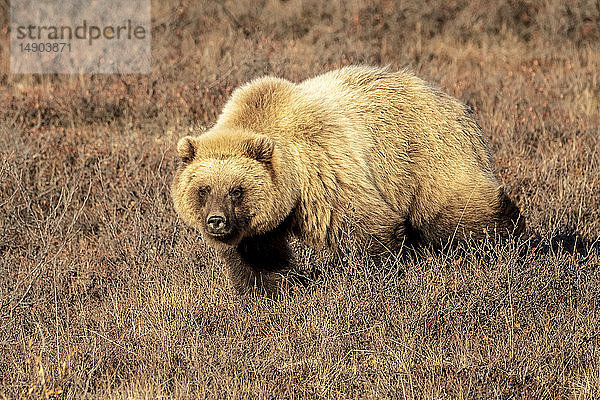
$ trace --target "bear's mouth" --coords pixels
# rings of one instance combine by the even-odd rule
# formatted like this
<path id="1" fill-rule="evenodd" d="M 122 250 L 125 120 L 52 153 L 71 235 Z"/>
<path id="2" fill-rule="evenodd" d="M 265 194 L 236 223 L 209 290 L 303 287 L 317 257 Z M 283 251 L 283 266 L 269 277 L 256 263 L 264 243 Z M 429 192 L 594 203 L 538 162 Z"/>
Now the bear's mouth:
<path id="1" fill-rule="evenodd" d="M 232 230 L 232 231 L 220 233 L 215 233 L 205 232 L 205 236 L 212 241 L 222 244 L 235 246 L 239 241 L 239 236 L 236 231 Z"/>
<path id="2" fill-rule="evenodd" d="M 226 240 L 232 236 L 232 232 L 224 232 L 222 233 L 207 233 L 210 237 L 216 240 Z"/>

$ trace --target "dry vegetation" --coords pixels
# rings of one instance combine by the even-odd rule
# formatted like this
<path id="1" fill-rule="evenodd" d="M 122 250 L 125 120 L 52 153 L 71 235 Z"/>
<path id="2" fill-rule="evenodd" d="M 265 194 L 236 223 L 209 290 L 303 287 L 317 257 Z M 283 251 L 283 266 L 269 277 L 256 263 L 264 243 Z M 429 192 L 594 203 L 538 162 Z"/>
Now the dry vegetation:
<path id="1" fill-rule="evenodd" d="M 600 3 L 596 1 L 345 1 L 162 1 L 153 2 L 153 71 L 150 75 L 68 76 L 6 74 L 8 31 L 0 31 L 0 309 L 0 398 L 320 398 L 599 398 L 600 388 L 600 273 L 598 252 L 600 191 Z M 230 290 L 221 268 L 196 234 L 177 220 L 168 189 L 177 162 L 174 147 L 178 137 L 211 124 L 234 87 L 250 79 L 267 73 L 298 80 L 350 63 L 390 64 L 394 68 L 409 67 L 473 107 L 492 142 L 501 179 L 527 215 L 530 237 L 501 246 L 472 243 L 455 250 L 371 264 L 356 249 L 339 262 L 299 246 L 299 254 L 305 265 L 324 271 L 309 287 L 293 287 L 279 298 L 239 297 Z M 7 0 L 3 0 L 0 26 L 7 26 Z"/>

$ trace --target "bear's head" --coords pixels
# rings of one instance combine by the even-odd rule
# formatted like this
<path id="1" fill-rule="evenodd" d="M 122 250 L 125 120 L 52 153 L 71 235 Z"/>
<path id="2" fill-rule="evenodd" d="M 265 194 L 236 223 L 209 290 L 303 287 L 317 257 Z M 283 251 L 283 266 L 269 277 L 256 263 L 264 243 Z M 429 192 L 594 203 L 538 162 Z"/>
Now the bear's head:
<path id="1" fill-rule="evenodd" d="M 270 137 L 244 131 L 229 131 L 225 132 L 210 132 L 198 137 L 186 136 L 178 141 L 177 149 L 182 162 L 175 176 L 172 188 L 172 194 L 176 210 L 185 222 L 199 230 L 205 240 L 214 247 L 224 247 L 235 246 L 244 238 L 266 233 L 279 225 L 291 212 L 295 206 L 296 198 L 294 186 L 282 168 L 282 152 Z"/>

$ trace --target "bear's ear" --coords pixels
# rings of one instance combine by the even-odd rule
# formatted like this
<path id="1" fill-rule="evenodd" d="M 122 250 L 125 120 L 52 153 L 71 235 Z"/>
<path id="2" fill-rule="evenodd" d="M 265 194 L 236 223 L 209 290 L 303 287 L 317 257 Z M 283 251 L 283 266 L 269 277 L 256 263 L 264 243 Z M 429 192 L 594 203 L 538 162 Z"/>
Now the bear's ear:
<path id="1" fill-rule="evenodd" d="M 271 161 L 274 149 L 274 143 L 269 137 L 262 135 L 257 135 L 244 143 L 244 149 L 247 155 L 251 158 L 264 163 L 270 163 Z"/>
<path id="2" fill-rule="evenodd" d="M 195 140 L 192 136 L 187 136 L 180 139 L 177 145 L 177 151 L 183 162 L 187 163 L 191 162 L 194 158 L 196 151 Z"/>

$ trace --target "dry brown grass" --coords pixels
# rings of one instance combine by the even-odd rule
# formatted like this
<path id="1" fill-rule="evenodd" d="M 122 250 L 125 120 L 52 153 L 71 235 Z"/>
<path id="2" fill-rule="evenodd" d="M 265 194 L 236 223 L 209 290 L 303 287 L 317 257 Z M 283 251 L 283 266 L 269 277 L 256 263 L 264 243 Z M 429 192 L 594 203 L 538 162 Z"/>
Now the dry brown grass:
<path id="1" fill-rule="evenodd" d="M 147 76 L 49 76 L 0 74 L 0 398 L 466 398 L 599 398 L 600 388 L 600 278 L 598 243 L 600 235 L 600 85 L 600 3 L 596 1 L 472 1 L 403 2 L 237 1 L 216 2 L 183 0 L 178 3 L 155 0 L 153 6 L 153 73 Z M 324 272 L 308 288 L 294 287 L 277 299 L 237 296 L 230 290 L 221 268 L 194 232 L 178 222 L 168 194 L 176 162 L 174 146 L 178 137 L 212 123 L 234 86 L 267 72 L 297 80 L 349 63 L 391 64 L 394 68 L 407 66 L 474 107 L 492 142 L 501 179 L 527 215 L 530 239 L 499 246 L 472 243 L 451 251 L 372 264 L 361 256 L 360 248 L 338 261 L 299 247 L 302 262 Z M 3 71 L 7 70 L 7 32 L 0 33 Z M 3 1 L 2 27 L 8 18 Z"/>

